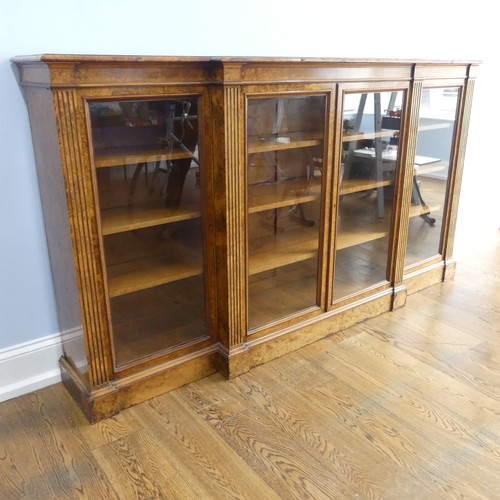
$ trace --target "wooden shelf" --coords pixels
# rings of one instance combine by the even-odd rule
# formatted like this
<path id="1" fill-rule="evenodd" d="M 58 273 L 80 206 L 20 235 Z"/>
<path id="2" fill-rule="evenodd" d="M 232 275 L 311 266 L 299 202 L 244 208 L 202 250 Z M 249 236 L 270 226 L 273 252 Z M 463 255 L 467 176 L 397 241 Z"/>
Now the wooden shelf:
<path id="1" fill-rule="evenodd" d="M 381 138 L 388 137 L 392 137 L 395 131 L 391 129 L 385 129 L 378 132 L 358 132 L 350 134 L 344 133 L 342 137 L 342 142 L 346 143 L 347 142 L 369 139 Z M 417 131 L 425 131 L 449 128 L 451 123 L 438 123 L 436 124 L 424 125 L 419 127 Z"/>
<path id="2" fill-rule="evenodd" d="M 275 237 L 261 238 L 250 243 L 249 260 L 249 274 L 252 275 L 316 257 L 317 256 L 319 235 L 316 227 L 304 228 L 283 234 L 279 234 Z M 337 237 L 336 250 L 343 249 L 385 237 L 389 234 L 381 224 L 368 225 L 364 227 L 340 231 Z"/>
<path id="3" fill-rule="evenodd" d="M 317 255 L 318 247 L 318 227 L 304 227 L 299 230 L 292 231 L 271 237 L 260 238 L 250 242 L 249 257 L 249 274 L 252 275 L 312 258 Z"/>
<path id="4" fill-rule="evenodd" d="M 108 209 L 101 211 L 102 231 L 102 235 L 109 235 L 127 231 L 169 223 L 198 218 L 201 216 L 198 205 L 190 204 L 174 208 L 167 208 L 156 205 L 148 205 L 130 206 Z"/>
<path id="5" fill-rule="evenodd" d="M 342 138 L 342 142 L 344 143 L 361 140 L 388 137 L 393 137 L 395 130 L 387 129 L 388 130 L 383 130 L 379 132 L 365 132 L 367 133 L 359 132 L 351 134 L 343 134 Z"/>
<path id="6" fill-rule="evenodd" d="M 410 208 L 409 218 L 413 218 L 411 217 L 416 217 L 423 214 L 432 213 L 439 211 L 442 208 L 438 205 L 430 205 L 426 206 L 422 205 L 412 205 Z"/>
<path id="7" fill-rule="evenodd" d="M 321 187 L 320 180 L 313 180 L 308 190 L 304 189 L 308 181 L 302 177 L 298 179 L 293 179 L 270 185 L 263 185 L 249 186 L 249 213 L 254 213 L 302 203 L 314 201 L 319 199 L 321 194 Z"/>
<path id="8" fill-rule="evenodd" d="M 394 183 L 394 179 L 388 179 L 381 181 L 370 179 L 344 179 L 340 186 L 340 195 L 350 194 L 354 193 L 391 185 Z"/>
<path id="9" fill-rule="evenodd" d="M 200 253 L 182 244 L 172 242 L 162 254 L 108 266 L 107 270 L 109 297 L 115 297 L 198 275 L 202 273 L 202 265 Z"/>
<path id="10" fill-rule="evenodd" d="M 152 146 L 148 147 L 134 147 L 124 148 L 126 147 L 99 149 L 95 150 L 94 164 L 96 168 L 105 168 L 117 166 L 165 160 L 176 160 L 180 159 L 193 158 L 193 154 L 180 148 L 175 148 L 171 150 Z"/>
<path id="11" fill-rule="evenodd" d="M 389 232 L 376 224 L 372 226 L 362 227 L 357 227 L 357 228 L 339 231 L 336 242 L 336 250 L 340 250 L 376 240 L 388 236 Z"/>
<path id="12" fill-rule="evenodd" d="M 250 137 L 248 144 L 248 154 L 260 153 L 274 151 L 293 149 L 310 147 L 320 145 L 323 139 L 323 132 L 311 132 L 299 133 L 295 132 L 293 133 L 285 133 L 279 134 L 279 137 L 285 138 L 289 138 L 291 142 L 278 142 L 275 140 L 261 140 L 257 137 Z"/>

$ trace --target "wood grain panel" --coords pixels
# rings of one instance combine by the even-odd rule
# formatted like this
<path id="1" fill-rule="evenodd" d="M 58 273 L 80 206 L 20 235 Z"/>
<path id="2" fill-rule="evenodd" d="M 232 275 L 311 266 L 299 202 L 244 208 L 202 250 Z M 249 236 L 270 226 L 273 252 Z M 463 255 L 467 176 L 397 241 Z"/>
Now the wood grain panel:
<path id="1" fill-rule="evenodd" d="M 54 114 L 54 100 L 50 90 L 27 88 L 25 94 L 29 110 L 39 189 L 45 224 L 45 231 L 51 264 L 52 281 L 54 288 L 59 326 L 61 331 L 82 332 L 77 338 L 72 335 L 72 341 L 63 343 L 64 354 L 76 365 L 80 367 L 83 377 L 87 373 L 87 353 L 85 348 L 79 294 L 75 271 L 72 242 L 70 231 L 66 190 L 62 167 L 56 120 Z"/>
<path id="2" fill-rule="evenodd" d="M 14 58 L 15 63 L 23 63 L 22 76 L 23 85 L 45 85 L 50 84 L 52 88 L 77 87 L 120 87 L 125 85 L 138 86 L 147 86 L 160 85 L 167 81 L 172 84 L 195 83 L 207 82 L 211 77 L 210 69 L 207 58 L 150 57 L 136 56 L 86 56 L 45 55 L 41 56 Z M 46 71 L 42 63 L 49 65 L 49 71 Z M 141 71 L 137 71 L 138 66 L 142 67 Z"/>
<path id="3" fill-rule="evenodd" d="M 458 65 L 460 64 L 452 65 L 445 63 L 441 65 L 420 63 L 415 64 L 414 77 L 416 79 L 427 79 L 460 78 L 465 78 L 469 70 L 469 64 Z"/>
<path id="4" fill-rule="evenodd" d="M 308 63 L 294 64 L 279 63 L 257 64 L 248 63 L 242 66 L 241 79 L 244 83 L 261 82 L 296 82 L 345 81 L 399 81 L 411 78 L 412 64 L 389 64 L 384 67 L 369 63 L 355 64 L 350 63 L 342 64 L 342 62 L 327 64 L 316 63 L 312 61 Z"/>

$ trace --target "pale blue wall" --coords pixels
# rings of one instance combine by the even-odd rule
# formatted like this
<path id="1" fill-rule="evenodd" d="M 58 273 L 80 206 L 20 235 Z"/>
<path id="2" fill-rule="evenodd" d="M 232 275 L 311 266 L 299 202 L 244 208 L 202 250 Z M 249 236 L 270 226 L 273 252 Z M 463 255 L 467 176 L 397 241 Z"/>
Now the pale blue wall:
<path id="1" fill-rule="evenodd" d="M 448 2 L 420 1 L 418 9 L 405 20 L 405 2 L 384 2 L 384 6 L 374 1 L 343 2 L 310 0 L 306 2 L 259 0 L 244 2 L 233 0 L 134 1 L 85 0 L 2 0 L 0 12 L 0 349 L 56 333 L 58 329 L 26 108 L 9 63 L 10 56 L 43 53 L 158 54 L 167 55 L 243 55 L 418 58 L 451 59 L 482 59 L 491 63 L 483 67 L 483 79 L 479 82 L 468 160 L 477 169 L 485 168 L 486 155 L 480 146 L 482 132 L 487 129 L 492 110 L 488 92 L 496 90 L 491 78 L 499 75 L 493 51 L 496 47 L 494 19 L 487 2 L 476 1 L 472 12 L 464 12 Z M 464 193 L 464 199 L 475 194 L 472 188 Z M 473 188 L 477 171 L 468 178 Z M 475 205 L 477 209 L 491 213 L 492 209 Z"/>

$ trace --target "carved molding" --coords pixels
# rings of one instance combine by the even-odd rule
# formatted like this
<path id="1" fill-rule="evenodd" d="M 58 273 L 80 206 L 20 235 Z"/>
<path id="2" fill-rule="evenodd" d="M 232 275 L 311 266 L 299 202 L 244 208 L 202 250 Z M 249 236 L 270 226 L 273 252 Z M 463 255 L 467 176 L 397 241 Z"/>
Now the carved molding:
<path id="1" fill-rule="evenodd" d="M 409 117 L 407 129 L 409 132 L 406 150 L 406 158 L 403 175 L 402 196 L 399 225 L 395 232 L 397 236 L 396 241 L 395 254 L 394 283 L 396 286 L 402 282 L 403 278 L 409 227 L 409 216 L 411 201 L 411 194 L 413 186 L 414 168 L 414 159 L 416 152 L 419 118 L 419 113 L 422 90 L 422 81 L 415 81 L 412 86 L 408 97 L 410 105 L 409 108 Z"/>

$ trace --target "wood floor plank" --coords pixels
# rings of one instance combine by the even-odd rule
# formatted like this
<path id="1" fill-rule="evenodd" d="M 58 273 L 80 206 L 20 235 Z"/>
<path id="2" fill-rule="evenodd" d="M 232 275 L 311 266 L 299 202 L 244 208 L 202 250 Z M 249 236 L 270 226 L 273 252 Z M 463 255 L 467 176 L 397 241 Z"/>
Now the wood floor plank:
<path id="1" fill-rule="evenodd" d="M 121 499 L 136 498 L 196 498 L 198 494 L 184 477 L 172 465 L 155 436 L 145 429 L 141 429 L 133 434 L 112 441 L 93 451 L 94 456 L 107 476 L 113 479 L 114 485 Z"/>
<path id="2" fill-rule="evenodd" d="M 335 352 L 336 358 L 341 357 L 347 369 L 343 373 L 344 379 L 353 380 L 353 374 L 363 378 L 356 386 L 362 394 L 362 400 L 379 404 L 383 411 L 377 413 L 378 420 L 386 412 L 396 416 L 399 421 L 403 420 L 406 435 L 413 434 L 412 444 L 418 443 L 419 433 L 413 429 L 417 421 L 419 430 L 425 428 L 428 434 L 433 436 L 432 441 L 420 441 L 427 443 L 419 452 L 419 457 L 428 449 L 435 446 L 437 457 L 441 447 L 456 445 L 454 467 L 461 470 L 457 474 L 457 479 L 470 470 L 472 479 L 468 482 L 480 481 L 474 494 L 478 494 L 491 479 L 491 474 L 482 474 L 486 462 L 500 468 L 500 442 L 495 430 L 498 426 L 498 419 L 491 421 L 489 426 L 482 428 L 474 422 L 467 421 L 459 412 L 445 408 L 432 392 L 425 393 L 414 391 L 410 377 L 404 378 L 406 374 L 394 374 L 380 381 L 380 373 L 384 378 L 389 371 L 385 365 L 382 371 L 379 363 L 390 363 L 384 355 L 383 346 L 375 345 L 376 340 L 371 336 L 360 336 L 351 339 L 352 346 L 348 346 L 349 342 L 344 343 L 341 347 L 350 347 L 345 353 L 336 348 Z M 359 350 L 371 356 L 363 356 L 364 363 L 361 367 L 353 363 L 354 358 L 359 359 Z M 435 379 L 435 384 L 446 383 L 446 375 L 442 374 L 441 379 Z M 399 359 L 393 364 L 398 367 Z M 350 359 L 353 352 L 357 354 Z M 342 373 L 338 368 L 337 373 Z"/>
<path id="3" fill-rule="evenodd" d="M 296 461 L 293 450 L 285 450 L 282 443 L 286 441 L 286 437 L 281 436 L 283 430 L 282 426 L 275 426 L 273 420 L 267 412 L 259 411 L 260 405 L 258 394 L 262 394 L 261 389 L 251 385 L 240 386 L 245 380 L 247 385 L 250 378 L 247 376 L 224 383 L 225 393 L 231 397 L 199 408 L 198 413 L 211 424 L 226 442 L 238 450 L 238 454 L 245 459 L 249 467 L 253 467 L 259 476 L 269 477 L 266 471 L 275 471 L 274 478 L 269 484 L 277 492 L 289 491 L 291 497 L 304 498 L 311 494 L 316 498 L 334 498 L 339 497 L 339 481 L 332 482 L 336 474 L 328 475 L 319 468 L 315 457 L 306 454 L 302 458 L 302 463 Z M 238 411 L 231 411 L 235 400 L 239 400 Z M 314 475 L 306 472 L 311 468 L 315 470 Z M 271 415 L 282 412 L 277 409 Z M 285 475 L 283 468 L 290 473 Z"/>
<path id="4" fill-rule="evenodd" d="M 208 418 L 210 422 L 219 432 L 230 446 L 245 460 L 247 464 L 251 464 L 255 473 L 264 478 L 268 484 L 276 493 L 285 492 L 289 498 L 316 498 L 320 499 L 335 498 L 346 498 L 335 476 L 320 467 L 317 461 L 309 454 L 302 451 L 298 453 L 292 441 L 284 439 L 264 414 L 256 408 L 252 408 L 228 418 L 224 413 L 220 414 L 218 407 L 211 407 Z"/>
<path id="5" fill-rule="evenodd" d="M 198 405 L 198 413 L 212 423 L 230 443 L 236 438 L 227 430 L 239 425 L 243 428 L 259 426 L 259 430 L 266 426 L 270 428 L 267 437 L 261 433 L 254 439 L 260 439 L 268 452 L 277 436 L 284 440 L 296 441 L 295 446 L 303 447 L 305 454 L 309 455 L 309 461 L 319 462 L 322 469 L 330 473 L 335 480 L 337 489 L 342 484 L 342 494 L 347 496 L 347 492 L 359 490 L 363 493 L 365 498 L 376 498 L 372 490 L 382 492 L 376 485 L 377 478 L 371 474 L 371 485 L 365 485 L 364 470 L 361 464 L 353 465 L 349 456 L 349 449 L 344 445 L 344 450 L 340 451 L 323 437 L 321 428 L 315 429 L 307 423 L 308 414 L 304 414 L 304 407 L 297 409 L 288 402 L 301 400 L 296 391 L 288 391 L 285 400 L 275 395 L 282 393 L 282 385 L 274 383 L 268 390 L 250 375 L 225 383 L 218 383 L 222 397 L 208 404 Z M 189 401 L 193 398 L 192 387 L 179 391 Z M 209 384 L 205 378 L 205 392 L 211 392 Z M 281 360 L 275 360 L 272 365 L 280 364 Z M 332 495 L 336 489 L 328 487 Z M 300 376 L 295 379 L 302 378 L 304 373 L 301 369 Z M 263 375 L 257 375 L 256 379 L 261 380 Z M 314 418 L 320 418 L 320 414 L 314 414 Z M 261 462 L 266 463 L 267 458 L 263 457 Z M 266 410 L 258 412 L 257 408 Z M 254 456 L 250 464 L 255 462 Z M 338 468 L 340 475 L 335 472 Z M 335 462 L 335 467 L 330 463 Z"/>
<path id="6" fill-rule="evenodd" d="M 274 376 L 279 377 L 282 385 L 285 385 L 299 392 L 306 391 L 315 387 L 319 384 L 331 379 L 332 375 L 330 371 L 326 370 L 323 366 L 324 361 L 332 361 L 324 353 L 325 346 L 329 346 L 332 344 L 325 340 L 321 340 L 302 349 L 300 358 L 295 358 L 291 364 L 287 357 L 275 359 L 270 367 Z M 336 335 L 335 339 L 341 337 Z"/>
<path id="7" fill-rule="evenodd" d="M 432 353 L 443 348 L 430 340 L 419 345 L 414 342 L 405 341 L 404 336 L 398 334 L 396 341 L 400 349 L 406 350 L 413 358 L 412 362 L 422 361 L 437 368 L 442 372 L 466 385 L 472 385 L 477 393 L 484 395 L 495 400 L 500 401 L 500 394 L 499 387 L 498 372 L 484 371 L 479 366 L 467 361 L 463 354 L 481 343 L 479 339 L 471 344 L 468 348 L 460 341 L 456 354 L 451 354 L 443 359 L 439 359 Z M 384 324 L 386 320 L 379 320 L 364 326 L 360 327 L 365 330 L 371 328 L 377 324 Z M 490 342 L 488 345 L 493 350 L 500 350 L 500 344 Z M 451 327 L 461 330 L 455 324 Z M 457 335 L 458 339 L 463 339 L 462 335 Z"/>
<path id="8" fill-rule="evenodd" d="M 447 408 L 468 421 L 469 426 L 481 429 L 480 423 L 486 426 L 491 425 L 498 421 L 500 416 L 500 403 L 496 397 L 491 397 L 478 391 L 475 385 L 470 386 L 464 383 L 463 379 L 458 380 L 450 369 L 448 363 L 430 364 L 415 357 L 413 351 L 410 355 L 403 349 L 391 347 L 389 342 L 379 339 L 376 330 L 360 324 L 359 328 L 368 332 L 354 337 L 342 345 L 343 351 L 336 349 L 329 352 L 338 361 L 349 360 L 342 354 L 364 353 L 363 364 L 358 370 L 371 373 L 376 379 L 374 383 L 378 385 L 386 391 L 398 390 L 397 396 L 404 399 L 406 393 L 411 390 L 415 397 L 430 399 L 441 406 L 447 404 Z M 383 370 L 380 370 L 380 359 L 384 362 Z M 498 385 L 496 391 L 500 390 Z"/>
<path id="9" fill-rule="evenodd" d="M 409 483 L 406 475 L 398 479 L 397 483 L 403 490 L 410 491 L 419 498 L 430 498 L 434 495 L 439 498 L 484 498 L 471 479 L 467 477 L 467 470 L 464 465 L 459 472 L 453 460 L 443 459 L 443 455 L 434 447 L 432 440 L 421 439 L 422 435 L 415 435 L 407 421 L 396 417 L 389 408 L 393 402 L 390 397 L 384 400 L 379 397 L 379 402 L 371 405 L 363 405 L 366 400 L 366 392 L 357 393 L 348 383 L 343 391 L 337 384 L 333 386 L 322 386 L 310 394 L 311 403 L 319 404 L 331 411 L 333 415 L 342 416 L 345 425 L 360 437 L 365 437 L 366 441 L 386 460 L 391 461 L 402 472 L 406 472 L 414 479 Z M 451 451 L 452 456 L 463 451 L 459 447 Z M 395 487 L 394 482 L 386 485 L 389 492 Z M 420 488 L 416 489 L 414 484 L 420 484 Z"/>
<path id="10" fill-rule="evenodd" d="M 201 413 L 208 408 L 217 405 L 224 408 L 224 411 L 229 415 L 243 411 L 248 407 L 244 395 L 233 389 L 232 381 L 227 381 L 221 374 L 217 373 L 210 376 L 183 387 L 178 390 L 178 394 L 185 404 L 196 412 Z"/>
<path id="11" fill-rule="evenodd" d="M 82 484 L 82 498 L 120 498 L 113 485 L 114 477 L 109 478 L 100 466 L 92 453 L 93 445 L 92 441 L 87 439 L 87 431 L 91 429 L 98 430 L 92 426 L 89 426 L 85 418 L 63 386 L 59 384 L 41 391 L 44 403 L 52 411 L 51 416 L 58 439 L 65 444 L 71 455 L 72 464 Z M 115 419 L 109 419 L 111 423 Z M 76 487 L 73 483 L 72 488 Z"/>
<path id="12" fill-rule="evenodd" d="M 448 282 L 425 290 L 410 296 L 405 307 L 410 311 L 417 310 L 471 335 L 483 340 L 489 339 L 493 341 L 499 337 L 500 331 L 500 314 L 493 309 L 498 307 L 497 303 L 500 292 L 496 292 L 483 298 L 483 301 L 490 305 L 488 309 L 476 309 L 473 301 L 475 290 L 468 290 L 469 299 L 460 298 L 453 288 L 463 286 L 454 282 Z M 476 302 L 476 306 L 481 303 Z"/>
<path id="13" fill-rule="evenodd" d="M 364 439 L 354 435 L 349 429 L 344 427 L 342 422 L 324 412 L 322 408 L 311 403 L 307 396 L 310 390 L 290 390 L 286 384 L 281 384 L 279 370 L 275 374 L 273 368 L 277 363 L 273 362 L 269 368 L 255 374 L 249 385 L 254 386 L 257 382 L 263 386 L 253 390 L 251 394 L 261 394 L 261 402 L 255 400 L 255 406 L 266 411 L 276 427 L 276 432 L 283 435 L 284 440 L 296 442 L 296 448 L 302 448 L 319 462 L 324 470 L 335 475 L 338 486 L 342 486 L 342 491 L 347 497 L 351 495 L 363 498 L 397 498 L 389 493 L 387 488 L 397 476 L 401 482 L 405 473 L 383 460 L 373 449 L 364 447 Z M 416 482 L 407 476 L 403 481 L 416 487 Z M 252 378 L 253 373 L 246 380 Z M 370 467 L 365 466 L 369 463 Z"/>
<path id="14" fill-rule="evenodd" d="M 218 498 L 255 498 L 261 495 L 265 498 L 279 498 L 267 484 L 244 463 L 237 452 L 229 447 L 197 413 L 186 407 L 178 395 L 171 393 L 170 397 L 154 399 L 146 404 L 132 410 L 144 423 L 151 433 L 169 444 L 169 453 L 173 465 L 198 493 L 197 497 Z M 241 477 L 245 477 L 245 483 L 241 482 Z"/>
<path id="15" fill-rule="evenodd" d="M 404 309 L 400 309 L 387 315 L 383 315 L 373 319 L 367 327 L 386 333 L 388 338 L 390 334 L 395 342 L 409 346 L 413 344 L 415 356 L 426 361 L 431 361 L 432 359 L 443 360 L 464 351 L 482 341 L 469 332 L 465 332 L 434 317 L 417 310 L 411 312 Z"/>
<path id="16" fill-rule="evenodd" d="M 134 419 L 133 415 L 125 415 L 121 413 L 101 421 L 91 426 L 82 426 L 81 431 L 82 437 L 92 450 L 111 443 L 116 440 L 125 438 L 125 437 L 138 431 L 142 428 L 139 422 Z"/>
<path id="17" fill-rule="evenodd" d="M 16 410 L 15 418 L 9 419 L 5 426 L 2 419 L 2 429 L 6 429 L 9 438 L 3 437 L 3 453 L 7 452 L 11 469 L 17 473 L 11 475 L 10 479 L 14 478 L 19 495 L 11 496 L 2 496 L 3 483 L 0 487 L 0 498 L 90 498 L 95 497 L 118 498 L 113 488 L 98 466 L 82 453 L 79 446 L 61 438 L 60 429 L 56 424 L 57 418 L 51 412 L 56 409 L 51 405 L 47 406 L 43 397 L 50 388 L 15 399 Z M 12 464 L 12 456 L 23 458 Z"/>
<path id="18" fill-rule="evenodd" d="M 372 337 L 388 343 L 397 348 L 390 351 L 390 363 L 385 364 L 384 371 L 379 374 L 380 383 L 390 384 L 390 388 L 398 381 L 403 383 L 408 379 L 415 391 L 424 396 L 431 394 L 441 404 L 452 410 L 456 409 L 473 425 L 489 425 L 500 420 L 500 403 L 496 398 L 492 398 L 477 391 L 475 387 L 464 383 L 448 371 L 448 364 L 433 361 L 432 357 L 418 356 L 418 349 L 413 342 L 403 339 L 399 327 L 395 336 L 384 327 L 385 322 L 377 322 L 377 326 L 373 323 L 359 326 Z M 423 353 L 428 349 L 428 344 L 426 343 L 419 346 Z M 418 362 L 413 362 L 414 357 Z"/>
<path id="19" fill-rule="evenodd" d="M 423 427 L 428 424 L 428 415 L 421 415 L 423 406 L 414 403 L 410 405 L 411 399 L 407 398 L 405 402 L 401 402 L 402 395 L 383 391 L 370 383 L 370 377 L 359 379 L 359 374 L 350 369 L 339 373 L 339 380 L 334 384 L 318 387 L 310 397 L 338 413 L 341 408 L 343 417 L 352 429 L 367 438 L 378 451 L 403 469 L 409 472 L 425 484 L 432 484 L 435 490 L 447 495 L 456 495 L 458 491 L 467 491 L 475 493 L 469 484 L 460 479 L 463 475 L 448 464 L 442 464 L 438 458 L 442 456 L 428 435 L 437 435 L 427 428 L 427 436 L 413 431 L 413 422 L 420 417 L 424 420 Z"/>

